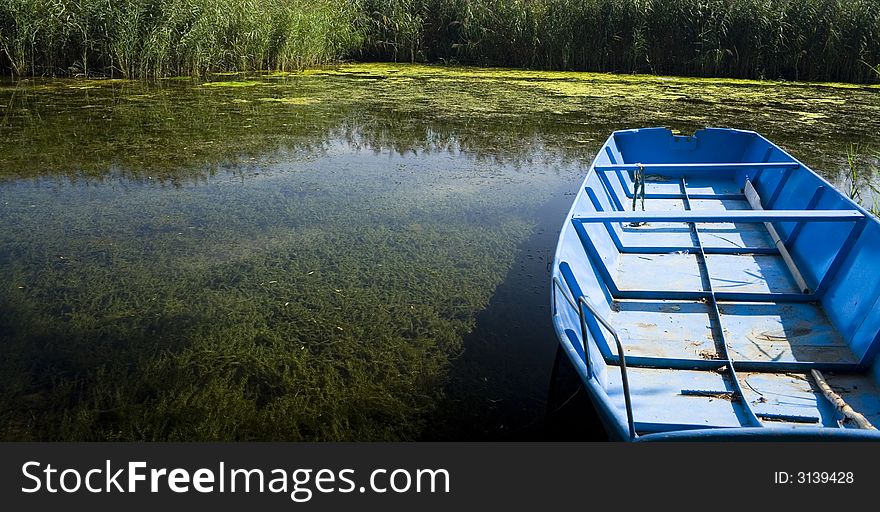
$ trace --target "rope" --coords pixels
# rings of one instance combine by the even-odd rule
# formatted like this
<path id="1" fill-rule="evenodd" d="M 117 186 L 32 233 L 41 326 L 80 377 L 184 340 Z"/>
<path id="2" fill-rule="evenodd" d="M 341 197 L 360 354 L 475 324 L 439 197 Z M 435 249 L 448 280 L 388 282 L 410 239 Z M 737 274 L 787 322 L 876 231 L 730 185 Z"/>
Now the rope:
<path id="1" fill-rule="evenodd" d="M 641 199 L 641 210 L 645 212 L 645 195 L 646 197 L 645 171 L 644 164 L 636 163 L 637 168 L 634 172 L 634 189 L 632 206 L 632 210 L 636 212 L 636 205 L 639 198 Z M 632 222 L 630 226 L 638 226 L 644 223 L 640 222 Z"/>
<path id="2" fill-rule="evenodd" d="M 863 429 L 876 430 L 876 428 L 861 414 L 848 405 L 840 395 L 833 391 L 827 382 L 819 371 L 812 369 L 811 374 L 826 398 L 830 402 L 843 414 L 846 419 L 845 421 L 850 421 L 856 424 L 859 428 Z"/>

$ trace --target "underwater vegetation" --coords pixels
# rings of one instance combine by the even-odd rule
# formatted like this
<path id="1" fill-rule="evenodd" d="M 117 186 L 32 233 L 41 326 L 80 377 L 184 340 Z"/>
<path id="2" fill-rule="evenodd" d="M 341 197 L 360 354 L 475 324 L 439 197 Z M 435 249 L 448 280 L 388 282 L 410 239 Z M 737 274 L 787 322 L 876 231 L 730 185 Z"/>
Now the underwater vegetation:
<path id="1" fill-rule="evenodd" d="M 476 350 L 466 343 L 482 320 L 490 326 L 508 323 L 508 317 L 486 318 L 501 289 L 507 290 L 507 316 L 534 325 L 547 319 L 547 281 L 542 260 L 526 275 L 516 260 L 546 257 L 542 246 L 523 256 L 525 245 L 539 233 L 552 243 L 562 217 L 539 213 L 563 211 L 593 156 L 611 130 L 664 124 L 686 133 L 708 124 L 757 129 L 839 184 L 847 183 L 847 148 L 859 141 L 867 149 L 880 147 L 880 87 L 830 83 L 816 84 L 391 64 L 351 64 L 296 73 L 221 74 L 202 80 L 38 79 L 0 82 L 0 350 L 0 438 L 10 440 L 384 440 L 467 437 L 466 427 L 487 410 L 512 430 L 504 406 L 519 411 L 523 422 L 540 415 L 546 381 L 538 369 L 505 375 L 513 356 L 548 369 L 530 345 L 554 340 L 498 336 Z M 472 369 L 457 366 L 477 351 Z M 528 395 L 529 406 L 514 401 Z"/>
<path id="2" fill-rule="evenodd" d="M 150 187 L 85 187 L 46 181 L 3 189 L 0 270 L 4 276 L 0 299 L 0 375 L 5 391 L 0 401 L 0 435 L 6 439 L 193 439 L 378 440 L 416 438 L 440 395 L 449 357 L 461 349 L 460 338 L 473 326 L 472 312 L 483 309 L 518 236 L 529 228 L 526 220 L 510 216 L 468 227 L 467 217 L 514 208 L 520 198 L 490 208 L 463 191 L 449 192 L 448 204 L 439 198 L 415 212 L 400 206 L 400 193 L 385 193 L 370 171 L 341 170 L 304 163 L 265 178 L 172 188 L 159 193 Z M 399 173 L 400 189 L 424 188 L 421 177 Z M 364 191 L 355 195 L 339 182 Z"/>
<path id="3" fill-rule="evenodd" d="M 291 70 L 350 59 L 464 64 L 538 69 L 820 81 L 877 82 L 875 70 L 880 66 L 880 5 L 874 0 L 120 0 L 4 0 L 0 5 L 0 67 L 16 75 L 96 75 L 134 77 L 192 75 L 228 71 Z"/>
<path id="4" fill-rule="evenodd" d="M 17 187 L 3 192 L 2 274 L 0 344 L 2 355 L 2 437 L 9 439 L 199 439 L 370 440 L 415 439 L 439 397 L 449 357 L 460 349 L 460 337 L 472 327 L 472 312 L 484 307 L 519 233 L 529 226 L 516 217 L 469 228 L 448 206 L 433 205 L 420 215 L 399 208 L 396 195 L 348 195 L 345 189 L 318 189 L 328 174 L 363 188 L 356 171 L 347 173 L 304 167 L 299 178 L 280 175 L 243 184 L 218 182 L 157 192 L 149 188 L 88 190 L 56 183 Z M 463 216 L 476 214 L 481 207 L 473 200 L 461 206 Z M 364 219 L 350 221 L 349 208 L 355 208 Z M 46 204 L 47 187 L 55 201 Z"/>

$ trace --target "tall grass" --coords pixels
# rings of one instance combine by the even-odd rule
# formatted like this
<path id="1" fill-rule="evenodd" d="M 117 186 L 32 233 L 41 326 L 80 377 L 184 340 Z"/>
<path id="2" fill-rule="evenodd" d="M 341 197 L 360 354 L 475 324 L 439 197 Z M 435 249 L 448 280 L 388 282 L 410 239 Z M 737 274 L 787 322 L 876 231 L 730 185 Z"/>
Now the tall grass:
<path id="1" fill-rule="evenodd" d="M 846 154 L 847 160 L 847 174 L 844 178 L 849 185 L 849 197 L 871 211 L 873 215 L 880 217 L 880 151 L 874 151 L 857 144 L 852 144 L 848 149 Z"/>
<path id="2" fill-rule="evenodd" d="M 147 76 L 261 69 L 293 69 L 348 59 L 447 62 L 546 69 L 658 73 L 679 75 L 875 82 L 880 64 L 880 0 L 1 0 L 0 5 L 0 65 L 17 74 L 118 74 L 124 76 Z"/>
<path id="3" fill-rule="evenodd" d="M 238 70 L 272 69 L 285 70 L 334 62 L 359 45 L 361 37 L 354 19 L 360 12 L 354 3 L 334 0 L 4 0 L 0 5 L 0 57 L 15 74 L 97 74 L 142 77 Z"/>
<path id="4" fill-rule="evenodd" d="M 390 41 L 405 41 L 410 55 L 431 60 L 445 59 L 474 64 L 550 69 L 658 73 L 682 75 L 865 82 L 878 80 L 872 69 L 880 65 L 880 3 L 875 0 L 376 0 L 365 2 L 374 20 L 401 19 L 397 13 L 404 9 L 409 19 L 418 19 L 423 30 L 414 36 L 408 24 L 395 31 L 394 23 L 379 24 L 381 37 L 367 37 L 364 52 L 372 58 L 400 59 L 399 43 L 385 44 Z"/>

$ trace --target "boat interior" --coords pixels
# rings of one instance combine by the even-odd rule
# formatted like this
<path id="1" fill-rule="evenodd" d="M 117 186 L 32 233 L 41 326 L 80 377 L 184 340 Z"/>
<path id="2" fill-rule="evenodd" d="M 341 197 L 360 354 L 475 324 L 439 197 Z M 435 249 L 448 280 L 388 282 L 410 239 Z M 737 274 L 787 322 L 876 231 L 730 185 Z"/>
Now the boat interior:
<path id="1" fill-rule="evenodd" d="M 654 128 L 615 132 L 597 156 L 563 228 L 554 266 L 553 319 L 574 364 L 603 391 L 614 415 L 635 436 L 692 429 L 739 427 L 865 429 L 880 422 L 880 222 L 790 155 L 755 132 L 707 128 L 687 137 Z"/>

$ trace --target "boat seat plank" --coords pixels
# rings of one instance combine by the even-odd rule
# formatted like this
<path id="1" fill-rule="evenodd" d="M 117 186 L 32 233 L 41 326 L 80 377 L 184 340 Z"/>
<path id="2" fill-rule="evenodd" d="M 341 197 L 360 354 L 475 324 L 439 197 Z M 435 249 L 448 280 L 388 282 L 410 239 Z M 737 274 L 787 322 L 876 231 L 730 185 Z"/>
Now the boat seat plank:
<path id="1" fill-rule="evenodd" d="M 721 254 L 708 254 L 705 259 L 712 281 L 713 288 L 717 291 L 724 292 L 765 293 L 801 293 L 792 278 L 782 258 L 777 255 L 767 255 L 749 254 L 743 255 Z"/>
<path id="2" fill-rule="evenodd" d="M 635 356 L 680 359 L 719 359 L 717 341 L 714 332 L 709 304 L 698 301 L 615 301 L 609 319 L 618 329 L 627 357 Z M 610 349 L 616 356 L 616 349 Z"/>
<path id="3" fill-rule="evenodd" d="M 713 371 L 683 370 L 671 370 L 633 367 L 627 369 L 633 403 L 634 420 L 639 431 L 660 431 L 687 428 L 728 427 L 738 427 L 743 425 L 743 413 L 742 406 L 726 398 L 682 394 L 690 390 L 708 390 L 727 391 L 731 389 L 723 374 Z M 610 399 L 623 410 L 624 399 L 620 373 L 616 371 L 609 371 L 606 390 Z"/>
<path id="4" fill-rule="evenodd" d="M 691 200 L 692 208 L 694 199 L 704 200 L 701 196 L 714 196 L 724 198 L 731 196 L 728 198 L 734 201 L 744 197 L 738 184 L 733 180 L 719 180 L 713 177 L 711 179 L 699 176 L 688 177 L 686 190 Z M 726 201 L 728 199 L 721 199 Z"/>
<path id="5" fill-rule="evenodd" d="M 731 222 L 719 222 L 717 223 L 697 223 L 696 227 L 700 234 L 702 246 L 707 249 L 722 247 L 757 247 L 776 250 L 773 242 L 764 227 L 759 224 L 748 222 L 737 223 Z M 744 199 L 731 200 L 691 199 L 689 203 L 692 211 L 721 211 L 750 210 L 752 206 Z"/>
<path id="6" fill-rule="evenodd" d="M 738 372 L 738 377 L 744 397 L 757 416 L 762 419 L 763 426 L 770 428 L 824 427 L 838 427 L 837 421 L 839 417 L 834 408 L 825 398 L 818 387 L 807 374 L 793 373 L 772 373 Z"/>
<path id="7" fill-rule="evenodd" d="M 704 289 L 697 256 L 693 254 L 670 253 L 672 254 L 620 254 L 615 283 L 620 290 L 636 290 L 651 288 L 669 291 L 699 291 Z M 651 282 L 646 282 L 646 276 L 652 276 Z"/>
<path id="8" fill-rule="evenodd" d="M 649 225 L 633 226 L 626 223 L 616 223 L 616 225 L 607 224 L 606 228 L 611 236 L 615 239 L 615 244 L 619 241 L 618 250 L 622 252 L 641 252 L 647 250 L 656 251 L 657 248 L 670 247 L 689 247 L 693 245 L 690 230 L 685 223 L 653 223 Z M 646 202 L 646 207 L 653 211 L 678 211 L 684 208 L 683 199 L 653 199 Z M 604 211 L 596 196 L 596 191 L 589 188 L 585 190 L 591 198 L 593 206 L 598 211 Z M 631 207 L 631 202 L 627 202 L 626 208 Z M 675 252 L 671 250 L 662 252 Z"/>
<path id="9" fill-rule="evenodd" d="M 734 360 L 857 364 L 859 362 L 846 342 L 827 317 L 821 307 L 815 303 L 740 303 L 718 302 L 730 354 Z"/>

